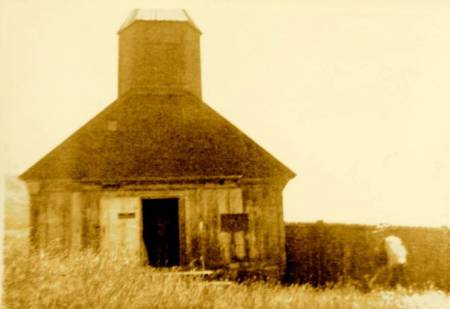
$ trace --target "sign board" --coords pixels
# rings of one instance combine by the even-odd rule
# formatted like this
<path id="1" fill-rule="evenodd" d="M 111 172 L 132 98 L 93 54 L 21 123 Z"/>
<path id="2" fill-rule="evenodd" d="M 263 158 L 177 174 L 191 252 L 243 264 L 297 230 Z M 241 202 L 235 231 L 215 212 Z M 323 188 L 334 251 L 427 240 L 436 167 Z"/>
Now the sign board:
<path id="1" fill-rule="evenodd" d="M 248 229 L 248 214 L 244 213 L 241 213 L 237 214 L 222 214 L 221 217 L 221 231 L 226 232 L 232 232 L 247 231 Z"/>
<path id="2" fill-rule="evenodd" d="M 135 218 L 135 213 L 118 213 L 118 218 L 121 219 L 128 219 Z"/>

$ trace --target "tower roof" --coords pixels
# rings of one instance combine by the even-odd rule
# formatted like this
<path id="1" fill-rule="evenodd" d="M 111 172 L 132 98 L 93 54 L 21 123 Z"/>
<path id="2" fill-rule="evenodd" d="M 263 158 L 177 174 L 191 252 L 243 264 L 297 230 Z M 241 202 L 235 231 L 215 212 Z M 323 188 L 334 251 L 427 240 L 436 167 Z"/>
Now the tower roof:
<path id="1" fill-rule="evenodd" d="M 119 30 L 119 32 L 126 28 L 130 25 L 136 21 L 163 21 L 182 22 L 186 22 L 198 31 L 200 31 L 193 21 L 184 9 L 134 9 L 122 25 Z"/>
<path id="2" fill-rule="evenodd" d="M 169 94 L 131 94 L 118 99 L 33 166 L 20 177 L 24 179 L 86 179 L 109 180 L 133 179 L 178 178 L 236 176 L 244 178 L 280 178 L 289 179 L 294 177 L 294 173 L 207 105 L 189 93 Z"/>

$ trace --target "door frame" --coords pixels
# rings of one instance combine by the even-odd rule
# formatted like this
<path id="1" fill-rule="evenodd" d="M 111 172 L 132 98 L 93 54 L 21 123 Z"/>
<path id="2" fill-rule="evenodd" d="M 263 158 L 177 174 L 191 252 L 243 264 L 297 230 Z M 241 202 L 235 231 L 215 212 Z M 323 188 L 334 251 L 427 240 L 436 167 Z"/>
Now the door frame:
<path id="1" fill-rule="evenodd" d="M 140 254 L 142 262 L 148 264 L 148 260 L 146 248 L 143 238 L 143 201 L 146 200 L 171 199 L 176 199 L 178 202 L 178 221 L 179 253 L 179 266 L 186 265 L 186 238 L 185 225 L 186 227 L 185 216 L 186 213 L 185 208 L 185 199 L 183 194 L 179 193 L 162 193 L 148 194 L 144 194 L 139 196 L 140 204 L 139 209 L 140 217 L 139 228 L 140 248 L 141 254 Z"/>

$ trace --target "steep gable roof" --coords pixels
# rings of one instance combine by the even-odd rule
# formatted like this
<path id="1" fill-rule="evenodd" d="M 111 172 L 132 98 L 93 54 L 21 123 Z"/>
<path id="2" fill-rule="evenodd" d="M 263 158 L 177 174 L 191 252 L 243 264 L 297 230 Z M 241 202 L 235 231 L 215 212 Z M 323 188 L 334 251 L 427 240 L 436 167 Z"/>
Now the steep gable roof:
<path id="1" fill-rule="evenodd" d="M 77 179 L 138 179 L 170 177 L 242 176 L 244 178 L 268 178 L 275 177 L 292 178 L 295 174 L 207 105 L 189 93 L 177 94 L 135 94 L 122 97 L 114 102 L 28 170 L 20 176 L 24 179 L 46 179 L 50 178 Z"/>

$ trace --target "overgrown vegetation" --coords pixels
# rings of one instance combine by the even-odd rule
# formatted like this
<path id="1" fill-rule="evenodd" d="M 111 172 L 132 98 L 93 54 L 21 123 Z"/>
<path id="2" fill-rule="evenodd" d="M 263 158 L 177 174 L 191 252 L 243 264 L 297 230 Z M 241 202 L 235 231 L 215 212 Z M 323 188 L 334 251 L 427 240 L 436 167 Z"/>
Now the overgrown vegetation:
<path id="1" fill-rule="evenodd" d="M 309 283 L 315 286 L 321 286 L 327 284 L 341 282 L 351 282 L 355 284 L 363 284 L 374 274 L 377 268 L 375 256 L 375 249 L 380 239 L 372 233 L 374 226 L 336 224 L 319 223 L 294 223 L 286 225 L 287 272 L 285 278 L 287 282 L 296 283 Z M 408 251 L 407 277 L 411 287 L 422 288 L 432 285 L 450 292 L 450 234 L 448 228 L 396 227 L 390 227 L 385 233 L 393 234 L 401 238 Z"/>
<path id="2" fill-rule="evenodd" d="M 387 291 L 377 290 L 365 293 L 350 286 L 316 289 L 308 285 L 297 285 L 285 286 L 259 282 L 224 285 L 191 278 L 183 278 L 170 271 L 161 271 L 100 256 L 91 252 L 81 252 L 75 255 L 56 254 L 51 252 L 43 254 L 34 253 L 26 254 L 16 246 L 8 246 L 5 251 L 4 301 L 8 308 L 444 308 L 450 301 L 450 296 L 439 290 L 407 290 Z"/>

